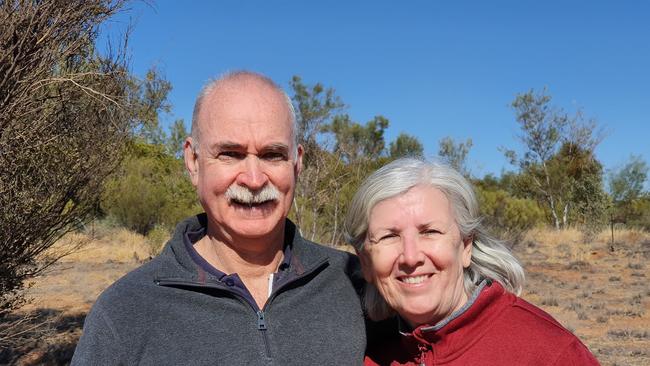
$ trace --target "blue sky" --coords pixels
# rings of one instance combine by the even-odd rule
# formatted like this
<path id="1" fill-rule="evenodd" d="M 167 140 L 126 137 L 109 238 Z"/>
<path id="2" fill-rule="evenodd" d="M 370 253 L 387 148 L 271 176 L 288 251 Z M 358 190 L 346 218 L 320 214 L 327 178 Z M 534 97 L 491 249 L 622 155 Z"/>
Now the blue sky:
<path id="1" fill-rule="evenodd" d="M 450 136 L 457 140 L 472 138 L 474 145 L 469 155 L 469 166 L 475 177 L 511 169 L 498 147 L 518 148 L 518 129 L 510 104 L 517 93 L 547 87 L 555 105 L 571 112 L 581 107 L 587 117 L 595 118 L 607 135 L 595 152 L 607 169 L 622 165 L 633 153 L 650 162 L 650 2 L 646 1 L 424 1 L 161 1 L 152 4 L 137 3 L 107 24 L 111 32 L 124 29 L 130 20 L 135 24 L 129 43 L 133 72 L 142 76 L 154 64 L 174 86 L 170 96 L 174 112 L 164 118 L 168 123 L 182 117 L 189 126 L 194 99 L 206 80 L 229 70 L 249 69 L 264 73 L 286 88 L 293 74 L 301 76 L 306 83 L 321 82 L 336 89 L 337 93 L 349 107 L 347 111 L 353 120 L 364 123 L 380 113 L 391 121 L 386 138 L 390 141 L 402 131 L 417 136 L 424 145 L 426 155 L 436 155 L 440 138 Z"/>

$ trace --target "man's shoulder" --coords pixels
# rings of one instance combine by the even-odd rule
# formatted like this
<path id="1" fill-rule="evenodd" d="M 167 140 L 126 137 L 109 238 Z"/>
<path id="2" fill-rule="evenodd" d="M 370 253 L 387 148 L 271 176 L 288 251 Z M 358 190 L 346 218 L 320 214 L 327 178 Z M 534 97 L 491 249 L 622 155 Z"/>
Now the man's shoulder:
<path id="1" fill-rule="evenodd" d="M 159 286 L 156 284 L 156 280 L 161 277 L 174 275 L 171 270 L 170 260 L 167 254 L 163 253 L 124 275 L 103 291 L 95 302 L 105 309 L 109 309 L 122 306 L 131 306 L 144 301 L 156 291 Z"/>
<path id="2" fill-rule="evenodd" d="M 330 264 L 331 265 L 349 267 L 359 267 L 359 260 L 357 256 L 350 251 L 353 249 L 344 247 L 336 248 L 327 246 L 313 242 L 303 238 L 301 238 L 295 242 L 294 252 L 303 257 L 323 258 L 327 258 Z"/>

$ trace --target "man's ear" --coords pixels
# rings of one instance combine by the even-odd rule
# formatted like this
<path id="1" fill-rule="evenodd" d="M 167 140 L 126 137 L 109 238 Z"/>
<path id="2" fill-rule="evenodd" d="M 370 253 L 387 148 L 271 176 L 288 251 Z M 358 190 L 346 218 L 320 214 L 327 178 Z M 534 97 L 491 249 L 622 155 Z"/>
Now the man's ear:
<path id="1" fill-rule="evenodd" d="M 198 174 L 199 170 L 198 157 L 196 150 L 198 150 L 198 145 L 191 137 L 187 137 L 184 143 L 183 149 L 185 166 L 190 176 L 191 181 L 194 186 L 197 186 L 198 182 Z"/>
<path id="2" fill-rule="evenodd" d="M 304 149 L 302 145 L 298 144 L 296 151 L 295 168 L 295 176 L 298 177 L 298 175 L 302 172 L 303 164 L 302 166 L 302 161 L 304 153 Z"/>
<path id="3" fill-rule="evenodd" d="M 369 283 L 372 283 L 373 276 L 372 275 L 372 264 L 370 259 L 368 253 L 364 250 L 359 251 L 359 250 L 355 248 L 355 251 L 360 260 L 363 276 L 365 281 Z"/>
<path id="4" fill-rule="evenodd" d="M 464 238 L 463 243 L 464 247 L 462 253 L 462 263 L 464 268 L 468 268 L 470 266 L 473 246 L 473 237 L 469 237 L 465 239 Z"/>

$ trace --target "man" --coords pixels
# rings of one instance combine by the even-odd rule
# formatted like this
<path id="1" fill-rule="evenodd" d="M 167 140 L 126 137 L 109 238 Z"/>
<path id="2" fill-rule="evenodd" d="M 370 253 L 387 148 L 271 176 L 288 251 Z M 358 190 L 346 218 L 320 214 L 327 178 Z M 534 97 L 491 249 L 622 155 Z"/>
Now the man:
<path id="1" fill-rule="evenodd" d="M 159 256 L 116 282 L 101 295 L 86 318 L 83 335 L 78 344 L 71 364 L 177 364 L 200 365 L 275 364 L 349 365 L 362 363 L 366 341 L 362 309 L 350 276 L 357 265 L 354 256 L 314 244 L 301 238 L 294 225 L 286 218 L 291 206 L 297 178 L 302 168 L 303 147 L 296 143 L 295 115 L 290 100 L 282 90 L 268 78 L 251 72 L 235 72 L 227 75 L 207 85 L 197 99 L 192 122 L 192 135 L 184 144 L 185 163 L 205 213 L 179 224 L 173 237 Z"/>

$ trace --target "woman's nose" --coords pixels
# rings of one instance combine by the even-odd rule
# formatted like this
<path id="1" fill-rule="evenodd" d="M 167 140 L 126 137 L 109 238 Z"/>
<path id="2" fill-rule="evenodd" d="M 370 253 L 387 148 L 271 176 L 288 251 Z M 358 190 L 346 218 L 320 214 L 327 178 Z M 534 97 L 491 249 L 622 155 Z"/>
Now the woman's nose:
<path id="1" fill-rule="evenodd" d="M 404 235 L 402 243 L 402 252 L 400 256 L 399 264 L 411 268 L 418 267 L 424 263 L 424 254 L 421 249 L 417 238 L 410 235 Z"/>

